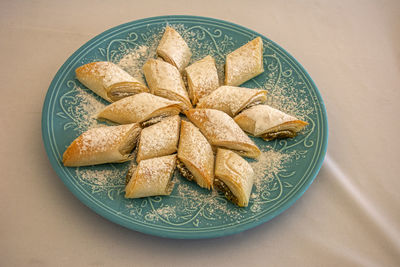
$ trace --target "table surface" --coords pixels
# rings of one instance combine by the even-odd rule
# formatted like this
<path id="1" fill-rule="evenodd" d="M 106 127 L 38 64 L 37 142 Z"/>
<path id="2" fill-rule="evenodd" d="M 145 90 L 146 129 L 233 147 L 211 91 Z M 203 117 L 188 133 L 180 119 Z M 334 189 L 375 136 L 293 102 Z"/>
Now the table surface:
<path id="1" fill-rule="evenodd" d="M 400 1 L 242 1 L 197 1 L 190 4 L 186 1 L 73 1 L 0 1 L 0 52 L 3 59 L 0 74 L 2 101 L 0 108 L 1 171 L 0 188 L 0 266 L 127 266 L 216 266 L 220 265 L 277 266 L 398 266 L 400 262 L 400 213 L 399 144 L 397 135 L 400 131 L 399 113 L 400 85 Z M 233 22 L 255 30 L 279 44 L 296 58 L 307 70 L 319 88 L 326 105 L 330 130 L 327 156 L 319 174 L 307 192 L 287 211 L 265 224 L 238 234 L 221 238 L 204 240 L 177 240 L 154 237 L 129 230 L 106 220 L 93 212 L 72 195 L 55 173 L 48 160 L 41 137 L 41 111 L 47 89 L 57 70 L 72 53 L 88 40 L 107 29 L 125 22 L 147 17 L 172 14 L 182 14 L 212 17 Z"/>

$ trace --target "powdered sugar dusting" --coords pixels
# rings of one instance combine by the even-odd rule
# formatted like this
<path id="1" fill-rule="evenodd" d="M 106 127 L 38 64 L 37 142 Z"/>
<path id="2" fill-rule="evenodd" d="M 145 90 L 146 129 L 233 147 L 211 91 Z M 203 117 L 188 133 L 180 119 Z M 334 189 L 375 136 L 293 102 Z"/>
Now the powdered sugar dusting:
<path id="1" fill-rule="evenodd" d="M 179 138 L 180 117 L 178 115 L 164 119 L 160 122 L 146 128 L 142 130 L 140 138 L 138 156 L 140 160 L 154 157 L 167 155 L 176 152 Z"/>
<path id="2" fill-rule="evenodd" d="M 127 170 L 127 165 L 124 165 L 124 167 L 115 168 L 112 164 L 112 167 L 108 166 L 108 168 L 94 169 L 90 167 L 85 167 L 77 168 L 75 172 L 77 176 L 83 181 L 88 184 L 89 184 L 92 190 L 103 190 L 108 189 L 111 187 L 120 187 L 124 174 Z"/>
<path id="3" fill-rule="evenodd" d="M 196 109 L 188 112 L 188 116 L 191 121 L 201 129 L 203 133 L 207 138 L 213 145 L 221 141 L 241 142 L 250 144 L 254 144 L 248 136 L 241 129 L 234 121 L 231 117 L 222 111 L 210 109 Z"/>
<path id="4" fill-rule="evenodd" d="M 181 215 L 196 211 L 212 224 L 212 220 L 219 219 L 234 221 L 239 221 L 247 217 L 247 209 L 233 209 L 231 204 L 221 195 L 214 191 L 207 191 L 192 185 L 181 179 L 180 175 L 175 172 L 173 180 L 177 183 L 172 196 L 153 199 L 158 206 L 142 208 L 147 211 L 145 215 L 147 221 L 172 221 L 185 219 Z M 256 203 L 262 199 L 262 195 L 268 190 L 269 182 L 276 178 L 280 172 L 291 159 L 294 152 L 281 152 L 267 146 L 262 149 L 262 153 L 257 161 L 249 161 L 254 171 L 254 185 L 250 201 L 251 211 L 257 210 Z M 171 25 L 179 32 L 188 44 L 193 54 L 191 60 L 193 62 L 209 54 L 215 58 L 220 80 L 224 75 L 224 66 L 226 53 L 235 49 L 235 43 L 228 37 L 222 37 L 218 41 L 218 48 L 212 42 L 208 43 L 195 26 L 190 28 L 180 24 Z M 131 75 L 140 81 L 144 81 L 142 67 L 149 58 L 156 58 L 156 49 L 163 32 L 161 28 L 148 33 L 145 41 L 131 49 L 124 51 L 115 63 Z M 307 98 L 298 97 L 299 93 L 293 85 L 286 83 L 284 78 L 272 88 L 267 84 L 263 87 L 268 89 L 268 104 L 285 112 L 304 120 L 307 115 L 313 111 L 309 107 Z M 79 177 L 101 190 L 106 190 L 118 181 L 117 187 L 122 190 L 124 186 L 124 178 L 127 172 L 127 167 L 123 163 L 122 167 L 116 167 L 105 166 L 98 169 L 86 168 L 77 168 L 76 172 Z M 82 104 L 76 107 L 76 114 L 80 114 L 78 128 L 82 132 L 99 126 L 94 116 L 106 105 L 96 99 L 96 97 L 82 89 L 78 88 L 77 100 Z M 229 139 L 230 134 L 237 136 L 237 133 L 230 133 L 224 128 L 214 126 L 224 125 L 228 119 L 214 118 L 215 125 L 208 125 L 209 131 Z M 131 209 L 130 215 L 140 216 L 143 203 L 151 203 L 151 198 L 132 201 L 124 200 L 127 208 Z M 96 135 L 87 140 L 104 142 L 103 137 Z M 245 142 L 251 141 L 246 134 L 242 134 L 240 139 Z M 219 31 L 208 31 L 208 35 L 219 36 Z M 150 172 L 156 167 L 152 166 L 145 169 Z M 194 219 L 191 223 L 197 227 L 198 222 Z M 173 205 L 168 204 L 171 198 Z M 243 132 L 240 128 L 236 131 Z"/>
<path id="5" fill-rule="evenodd" d="M 301 92 L 291 85 L 287 83 L 281 83 L 276 85 L 272 88 L 268 89 L 267 102 L 267 104 L 273 107 L 297 118 L 306 121 L 306 116 L 314 111 L 313 110 L 309 102 L 308 98 L 304 97 L 298 97 Z M 264 87 L 268 88 L 268 84 L 265 84 Z"/>
<path id="6" fill-rule="evenodd" d="M 106 106 L 106 105 L 98 100 L 94 95 L 79 87 L 74 87 L 78 92 L 75 97 L 76 100 L 79 105 L 74 106 L 74 114 L 79 114 L 75 118 L 77 126 L 79 132 L 83 132 L 89 129 L 94 128 L 100 126 L 96 118 L 96 114 Z"/>
<path id="7" fill-rule="evenodd" d="M 83 133 L 77 141 L 79 143 L 78 147 L 80 147 L 80 153 L 102 152 L 117 149 L 123 139 L 127 133 L 133 126 L 131 125 L 119 125 L 117 126 L 113 126 L 93 128 Z"/>
<path id="8" fill-rule="evenodd" d="M 135 78 L 144 83 L 144 78 L 142 70 L 142 67 L 147 60 L 151 58 L 155 57 L 155 51 L 156 47 L 155 43 L 149 45 L 145 44 L 136 47 L 130 50 L 122 57 L 118 63 L 118 67 L 119 66 Z"/>

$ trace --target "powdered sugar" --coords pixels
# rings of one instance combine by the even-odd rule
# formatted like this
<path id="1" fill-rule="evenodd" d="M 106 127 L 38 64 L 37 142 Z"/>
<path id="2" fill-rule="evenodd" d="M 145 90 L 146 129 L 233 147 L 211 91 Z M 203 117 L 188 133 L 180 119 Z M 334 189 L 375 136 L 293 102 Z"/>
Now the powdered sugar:
<path id="1" fill-rule="evenodd" d="M 137 157 L 137 161 L 145 159 L 167 155 L 171 154 L 176 152 L 179 138 L 180 118 L 178 115 L 164 119 L 160 122 L 148 127 L 143 129 L 140 137 L 139 148 Z"/>
<path id="2" fill-rule="evenodd" d="M 146 216 L 147 221 L 156 221 L 162 218 L 168 220 L 176 220 L 182 212 L 192 210 L 200 210 L 211 218 L 229 218 L 233 220 L 241 220 L 244 216 L 240 209 L 235 209 L 220 195 L 214 191 L 202 191 L 197 187 L 193 187 L 181 182 L 179 174 L 175 174 L 174 179 L 177 183 L 173 195 L 164 199 L 177 198 L 173 205 L 167 204 L 149 210 Z M 258 201 L 268 185 L 268 181 L 274 178 L 291 159 L 291 152 L 278 152 L 270 147 L 266 147 L 258 160 L 250 163 L 255 173 L 254 187 L 251 196 L 251 203 Z M 163 30 L 154 35 L 141 45 L 124 52 L 117 63 L 122 68 L 137 79 L 143 81 L 142 65 L 150 58 L 156 58 L 155 51 Z M 297 100 L 286 92 L 288 87 L 282 83 L 273 88 L 269 88 L 268 97 L 268 104 L 303 119 L 308 111 L 304 111 L 309 105 L 303 100 Z M 209 54 L 215 57 L 220 77 L 223 72 L 224 55 L 218 48 L 211 45 L 203 45 L 197 34 L 181 25 L 171 25 L 181 34 L 193 52 L 191 63 Z M 125 167 L 108 171 L 103 169 L 97 171 L 93 169 L 89 171 L 83 168 L 79 170 L 79 175 L 84 179 L 106 189 L 108 184 L 116 179 L 123 179 L 127 171 Z M 86 119 L 79 123 L 81 131 L 97 126 L 97 122 L 93 116 L 105 106 L 91 95 L 92 99 L 83 101 L 88 107 L 93 99 L 93 108 L 86 107 L 83 103 L 82 112 L 86 112 Z M 244 133 L 240 128 L 230 133 L 226 128 L 215 127 L 227 123 L 227 119 L 217 116 L 213 118 L 215 125 L 208 126 L 210 132 L 230 139 L 229 135 L 237 136 L 238 132 Z M 246 134 L 239 134 L 241 141 L 253 144 Z M 156 150 L 160 147 L 156 145 L 149 150 Z M 194 152 L 199 151 L 198 147 L 193 147 Z M 136 207 L 138 202 L 130 202 Z M 97 140 L 103 140 L 100 134 Z M 82 90 L 83 94 L 89 94 Z M 150 138 L 150 144 L 154 141 Z"/>
<path id="3" fill-rule="evenodd" d="M 126 54 L 121 58 L 117 64 L 123 69 L 135 78 L 144 83 L 144 78 L 142 70 L 142 67 L 147 60 L 147 59 L 155 57 L 155 50 L 156 46 L 154 44 L 150 45 L 141 45 L 134 48 L 126 52 Z"/>
<path id="4" fill-rule="evenodd" d="M 189 118 L 195 125 L 199 127 L 208 140 L 212 145 L 219 145 L 220 142 L 241 142 L 246 144 L 255 145 L 247 135 L 240 128 L 229 115 L 223 112 L 218 110 L 208 109 L 194 109 L 196 110 L 191 110 L 186 114 Z"/>
<path id="5" fill-rule="evenodd" d="M 94 95 L 79 87 L 75 87 L 75 89 L 78 93 L 75 96 L 75 101 L 80 104 L 73 106 L 73 114 L 78 114 L 73 118 L 76 122 L 77 128 L 79 132 L 83 132 L 89 129 L 100 126 L 96 118 L 96 114 L 106 106 L 106 105 L 99 101 Z"/>

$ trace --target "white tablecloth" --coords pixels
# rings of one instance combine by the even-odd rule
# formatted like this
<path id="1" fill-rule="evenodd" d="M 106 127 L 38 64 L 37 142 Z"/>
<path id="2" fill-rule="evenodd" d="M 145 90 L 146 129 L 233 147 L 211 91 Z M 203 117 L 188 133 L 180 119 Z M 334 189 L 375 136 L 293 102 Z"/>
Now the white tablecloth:
<path id="1" fill-rule="evenodd" d="M 0 231 L 0 266 L 7 266 L 158 266 L 314 266 L 400 266 L 400 198 L 399 155 L 400 45 L 400 1 L 316 1 L 199 1 L 191 3 L 184 1 L 0 1 L 1 100 L 0 111 L 1 126 Z M 282 214 L 261 226 L 232 236 L 207 240 L 176 240 L 153 237 L 123 228 L 97 215 L 75 198 L 59 179 L 49 163 L 41 138 L 41 110 L 47 89 L 57 70 L 68 57 L 85 42 L 108 28 L 136 19 L 166 14 L 182 14 L 208 16 L 226 20 L 248 27 L 264 35 L 281 45 L 305 67 L 319 88 L 327 108 L 329 124 L 329 143 L 326 159 L 314 183 L 294 205 Z"/>

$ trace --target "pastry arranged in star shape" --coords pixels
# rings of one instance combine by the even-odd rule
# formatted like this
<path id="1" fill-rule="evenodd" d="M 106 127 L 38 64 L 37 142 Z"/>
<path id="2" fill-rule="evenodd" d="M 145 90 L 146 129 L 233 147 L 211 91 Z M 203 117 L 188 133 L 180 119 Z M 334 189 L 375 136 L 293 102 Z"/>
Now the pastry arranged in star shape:
<path id="1" fill-rule="evenodd" d="M 268 97 L 266 90 L 242 87 L 238 86 L 263 72 L 263 47 L 262 38 L 258 37 L 240 47 L 226 56 L 225 71 L 225 85 L 220 85 L 214 58 L 208 55 L 189 65 L 192 54 L 188 45 L 179 33 L 171 27 L 167 26 L 156 51 L 159 58 L 149 58 L 142 68 L 148 87 L 111 62 L 94 62 L 86 64 L 76 69 L 76 77 L 84 85 L 98 95 L 111 103 L 97 114 L 97 119 L 109 121 L 120 125 L 99 127 L 87 130 L 74 140 L 65 151 L 62 161 L 65 166 L 72 167 L 121 162 L 132 161 L 126 177 L 125 198 L 134 198 L 171 194 L 174 185 L 171 180 L 176 166 L 182 176 L 203 188 L 220 191 L 230 201 L 240 207 L 248 206 L 254 179 L 254 172 L 251 166 L 243 157 L 257 159 L 262 152 L 247 134 L 269 140 L 294 137 L 306 126 L 306 122 L 265 104 Z"/>

